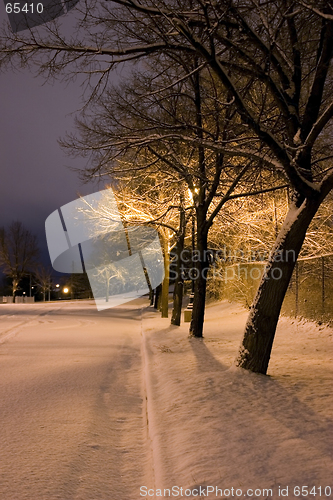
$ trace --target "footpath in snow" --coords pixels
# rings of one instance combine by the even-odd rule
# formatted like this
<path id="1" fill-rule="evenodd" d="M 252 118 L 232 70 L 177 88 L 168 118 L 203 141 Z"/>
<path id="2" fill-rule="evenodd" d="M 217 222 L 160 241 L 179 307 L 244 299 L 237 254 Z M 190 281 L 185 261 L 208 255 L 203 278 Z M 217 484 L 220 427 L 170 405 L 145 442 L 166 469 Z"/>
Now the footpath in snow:
<path id="1" fill-rule="evenodd" d="M 188 338 L 188 323 L 176 328 L 150 308 L 143 311 L 143 332 L 146 361 L 149 423 L 155 466 L 155 484 L 148 484 L 141 488 L 139 498 L 158 498 L 162 495 L 181 498 L 286 498 L 333 498 L 332 473 L 333 469 L 332 382 L 332 329 L 309 322 L 280 318 L 267 377 L 232 367 L 235 358 L 248 312 L 237 305 L 223 302 L 208 306 L 205 321 L 204 339 Z"/>
<path id="2" fill-rule="evenodd" d="M 147 423 L 142 378 L 142 365 L 141 306 L 146 305 L 147 300 L 142 299 L 134 304 L 99 312 L 92 301 L 42 303 L 32 304 L 3 304 L 0 311 L 0 500 L 137 500 L 139 496 L 139 484 L 152 481 L 151 454 L 147 437 Z"/>

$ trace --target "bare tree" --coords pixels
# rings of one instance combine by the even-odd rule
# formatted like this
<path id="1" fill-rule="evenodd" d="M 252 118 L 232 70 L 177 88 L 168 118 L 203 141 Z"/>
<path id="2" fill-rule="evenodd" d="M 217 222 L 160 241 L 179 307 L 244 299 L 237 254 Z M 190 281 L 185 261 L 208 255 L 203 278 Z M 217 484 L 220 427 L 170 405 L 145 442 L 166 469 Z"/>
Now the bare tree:
<path id="1" fill-rule="evenodd" d="M 308 227 L 322 202 L 333 187 L 332 151 L 330 142 L 323 145 L 320 140 L 323 130 L 329 128 L 333 114 L 331 61 L 333 49 L 333 33 L 332 6 L 325 0 L 318 0 L 315 5 L 299 0 L 269 0 L 265 2 L 255 2 L 251 0 L 193 1 L 172 2 L 159 0 L 155 1 L 113 0 L 106 4 L 89 7 L 80 20 L 75 36 L 68 40 L 57 25 L 49 25 L 45 31 L 32 31 L 20 37 L 7 31 L 0 40 L 1 60 L 3 64 L 10 63 L 17 57 L 21 63 L 36 62 L 51 75 L 70 69 L 69 73 L 88 70 L 93 78 L 93 96 L 102 88 L 115 64 L 139 59 L 158 52 L 165 58 L 172 58 L 174 54 L 197 54 L 199 64 L 208 65 L 230 94 L 242 122 L 253 136 L 253 143 L 241 144 L 241 155 L 250 155 L 273 165 L 285 175 L 295 191 L 289 212 L 274 246 L 267 268 L 251 310 L 237 362 L 238 366 L 266 374 L 282 302 Z M 294 251 L 294 258 L 282 262 L 279 256 Z M 221 152 L 226 151 L 229 145 L 222 142 L 218 144 Z M 92 34 L 87 44 L 84 38 L 88 31 Z M 273 278 L 281 274 L 280 280 Z"/>
<path id="2" fill-rule="evenodd" d="M 176 262 L 173 270 L 174 278 L 173 306 L 171 324 L 180 326 L 183 294 L 183 277 L 181 271 L 181 261 L 179 257 L 184 247 L 185 237 L 189 214 L 186 209 L 184 187 L 183 183 L 179 183 L 176 190 L 174 183 L 169 183 L 168 176 L 149 175 L 132 178 L 130 183 L 126 181 L 126 189 L 120 190 L 118 185 L 116 193 L 121 213 L 125 224 L 141 224 L 155 227 L 159 234 L 162 245 L 164 260 L 164 279 L 162 285 L 160 305 L 162 317 L 168 317 L 168 300 L 170 276 L 170 253 L 174 248 Z"/>
<path id="3" fill-rule="evenodd" d="M 40 264 L 41 265 L 38 265 L 34 271 L 34 276 L 36 283 L 38 287 L 41 291 L 43 296 L 43 301 L 47 300 L 46 299 L 46 295 L 48 294 L 49 301 L 50 299 L 50 295 L 52 288 L 52 269 L 46 267 Z"/>
<path id="4" fill-rule="evenodd" d="M 10 224 L 8 228 L 0 227 L 0 266 L 5 275 L 11 278 L 12 282 L 12 293 L 14 298 L 19 286 L 21 279 L 34 269 L 39 252 L 37 242 L 37 238 L 28 230 L 24 228 L 23 224 L 19 221 L 15 221 Z"/>
<path id="5" fill-rule="evenodd" d="M 178 207 L 180 219 L 178 224 L 173 224 L 173 231 L 178 235 L 177 260 L 179 259 L 184 242 L 184 231 L 190 212 L 194 211 L 196 220 L 196 237 L 195 282 L 194 303 L 190 333 L 198 337 L 202 336 L 205 306 L 207 272 L 209 267 L 207 248 L 208 233 L 216 216 L 235 191 L 241 181 L 251 190 L 260 171 L 257 164 L 255 171 L 249 158 L 235 147 L 226 148 L 222 153 L 219 143 L 246 142 L 248 133 L 237 117 L 232 100 L 228 101 L 228 97 L 212 72 L 199 66 L 195 57 L 184 57 L 176 66 L 163 62 L 146 65 L 144 73 L 135 72 L 133 78 L 119 88 L 112 86 L 92 109 L 90 116 L 86 113 L 77 123 L 80 133 L 80 137 L 70 136 L 65 145 L 75 154 L 89 155 L 90 165 L 83 173 L 84 178 L 109 175 L 114 179 L 135 178 L 140 186 L 149 186 L 147 175 L 154 179 L 154 191 L 165 190 L 164 205 L 168 198 L 167 193 L 174 193 L 166 209 L 166 214 Z M 178 306 L 171 322 L 179 324 L 180 317 Z M 179 305 L 181 282 L 177 282 L 175 296 Z M 156 205 L 155 201 L 146 197 L 146 204 Z M 147 190 L 143 189 L 142 198 L 147 195 Z M 136 190 L 132 179 L 131 188 Z M 175 202 L 174 194 L 179 198 Z"/>
<path id="6" fill-rule="evenodd" d="M 164 273 L 161 308 L 163 317 L 168 317 L 169 264 L 169 255 L 172 247 L 178 244 L 181 235 L 185 233 L 186 220 L 177 213 L 183 214 L 185 210 L 182 204 L 182 197 L 179 193 L 180 187 L 175 191 L 168 178 L 156 175 L 143 175 L 136 177 L 118 179 L 117 185 L 112 189 L 117 201 L 116 213 L 120 214 L 127 238 L 128 251 L 132 252 L 130 237 L 136 231 L 135 244 L 136 251 L 144 250 L 152 233 L 142 230 L 140 248 L 136 248 L 138 243 L 138 226 L 147 226 L 154 227 L 159 234 L 164 256 Z M 94 221 L 92 234 L 93 238 L 108 235 L 116 217 L 115 212 L 114 198 L 109 196 L 107 191 L 96 206 L 88 205 L 82 210 L 87 218 Z M 179 308 L 174 306 L 173 317 L 176 309 L 180 319 L 182 296 L 179 300 Z M 113 267 L 106 258 L 105 261 L 109 263 L 102 268 L 108 268 L 112 275 Z M 144 267 L 148 287 L 152 293 L 149 276 Z"/>

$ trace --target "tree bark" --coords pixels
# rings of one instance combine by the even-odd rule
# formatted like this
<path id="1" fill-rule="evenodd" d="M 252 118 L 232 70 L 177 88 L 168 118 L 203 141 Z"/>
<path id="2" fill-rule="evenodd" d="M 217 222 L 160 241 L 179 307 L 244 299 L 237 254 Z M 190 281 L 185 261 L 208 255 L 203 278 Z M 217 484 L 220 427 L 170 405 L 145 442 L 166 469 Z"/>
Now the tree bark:
<path id="1" fill-rule="evenodd" d="M 12 279 L 12 290 L 13 302 L 15 302 L 16 291 L 18 290 L 19 283 L 19 279 L 15 277 L 15 278 Z"/>
<path id="2" fill-rule="evenodd" d="M 150 305 L 151 307 L 154 303 L 154 290 L 150 285 L 149 288 L 149 297 Z"/>
<path id="3" fill-rule="evenodd" d="M 190 326 L 189 335 L 196 337 L 203 337 L 203 329 L 205 309 L 207 278 L 207 274 L 209 265 L 207 257 L 207 231 L 205 227 L 205 217 L 202 221 L 199 214 L 197 218 L 197 246 L 195 256 L 197 260 L 196 263 L 196 268 L 194 296 L 192 315 Z"/>
<path id="4" fill-rule="evenodd" d="M 155 291 L 154 308 L 158 310 L 160 307 L 162 286 L 161 284 L 156 287 Z"/>
<path id="5" fill-rule="evenodd" d="M 308 228 L 322 201 L 319 196 L 305 199 L 299 208 L 293 202 L 282 227 L 270 257 L 249 314 L 241 347 L 236 361 L 236 365 L 254 372 L 266 374 L 273 344 L 277 324 L 281 308 L 292 274 Z"/>
<path id="6" fill-rule="evenodd" d="M 171 324 L 178 326 L 180 326 L 181 320 L 181 315 L 183 296 L 183 284 L 182 263 L 183 265 L 182 258 L 183 254 L 185 237 L 186 227 L 186 221 L 185 210 L 181 207 L 180 211 L 179 222 L 179 228 L 178 239 L 176 247 L 176 267 L 171 271 L 175 273 L 175 279 L 173 297 L 173 309 L 172 313 Z"/>
<path id="7" fill-rule="evenodd" d="M 170 263 L 168 247 L 167 240 L 165 244 L 164 259 L 164 278 L 162 283 L 161 304 L 161 313 L 162 318 L 168 318 L 168 314 L 169 294 L 169 267 Z"/>
<path id="8" fill-rule="evenodd" d="M 182 263 L 182 253 L 184 248 L 184 244 L 185 232 L 180 237 L 177 244 L 176 255 L 176 265 L 173 271 L 176 275 L 175 280 L 173 296 L 173 309 L 172 313 L 171 324 L 178 326 L 180 326 L 181 320 L 181 315 L 183 295 L 183 286 Z"/>

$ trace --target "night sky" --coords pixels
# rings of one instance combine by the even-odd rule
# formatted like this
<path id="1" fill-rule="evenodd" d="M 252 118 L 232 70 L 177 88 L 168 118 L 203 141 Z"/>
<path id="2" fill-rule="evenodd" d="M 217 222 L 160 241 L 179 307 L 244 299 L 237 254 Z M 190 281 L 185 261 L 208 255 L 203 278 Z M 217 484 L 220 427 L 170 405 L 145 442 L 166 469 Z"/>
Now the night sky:
<path id="1" fill-rule="evenodd" d="M 82 77 L 78 77 L 77 82 L 65 83 L 60 81 L 47 81 L 41 76 L 36 76 L 27 68 L 0 72 L 0 150 L 1 154 L 0 201 L 0 226 L 6 226 L 15 220 L 19 220 L 32 232 L 37 235 L 41 251 L 41 257 L 44 264 L 50 265 L 45 234 L 45 219 L 56 209 L 77 198 L 79 194 L 84 195 L 96 192 L 104 187 L 103 183 L 83 184 L 77 172 L 73 172 L 69 167 L 83 168 L 88 160 L 70 158 L 60 147 L 57 140 L 65 137 L 66 132 L 74 131 L 74 115 L 82 106 Z M 70 34 L 74 28 L 77 15 L 75 8 L 60 18 L 64 33 Z M 0 23 L 7 19 L 4 2 L 0 2 Z M 119 82 L 119 76 L 114 71 L 113 80 Z"/>
<path id="2" fill-rule="evenodd" d="M 59 82 L 45 84 L 42 77 L 35 78 L 28 70 L 15 72 L 12 71 L 0 74 L 1 99 L 0 104 L 0 139 L 1 157 L 0 202 L 0 225 L 6 225 L 15 220 L 21 220 L 26 227 L 37 235 L 40 243 L 44 263 L 49 264 L 44 227 L 45 220 L 50 213 L 62 205 L 76 198 L 78 194 L 89 194 L 103 187 L 96 185 L 83 185 L 77 174 L 67 168 L 83 166 L 86 160 L 72 159 L 67 156 L 57 143 L 57 139 L 74 128 L 74 116 L 70 114 L 80 108 L 81 102 L 80 98 L 81 92 L 79 84 L 66 85 Z"/>

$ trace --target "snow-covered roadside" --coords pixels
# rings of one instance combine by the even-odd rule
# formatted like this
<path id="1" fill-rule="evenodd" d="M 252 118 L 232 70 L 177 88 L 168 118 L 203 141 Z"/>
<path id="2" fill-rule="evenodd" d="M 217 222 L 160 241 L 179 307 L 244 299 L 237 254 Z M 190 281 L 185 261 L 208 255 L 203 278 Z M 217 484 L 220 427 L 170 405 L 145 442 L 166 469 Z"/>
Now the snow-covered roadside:
<path id="1" fill-rule="evenodd" d="M 59 309 L 59 303 L 49 303 L 45 302 L 37 306 L 34 304 L 1 304 L 0 315 L 1 319 L 0 326 L 0 344 L 5 342 L 17 333 L 18 329 L 39 317 L 44 315 L 53 310 Z"/>
<path id="2" fill-rule="evenodd" d="M 147 299 L 140 299 L 134 304 L 99 312 L 90 301 L 29 305 L 4 305 L 0 310 L 0 336 L 11 334 L 0 346 L 0 500 L 137 500 L 140 484 L 152 481 L 151 453 L 147 446 L 147 429 L 142 395 L 141 326 L 141 307 L 147 304 Z"/>
<path id="3" fill-rule="evenodd" d="M 333 457 L 332 452 L 332 413 L 333 408 L 332 387 L 332 329 L 312 323 L 281 318 L 269 368 L 269 378 L 232 367 L 248 312 L 237 305 L 224 302 L 207 307 L 204 340 L 187 338 L 188 323 L 178 328 L 169 326 L 168 320 L 163 320 L 152 310 L 145 311 L 143 323 L 152 389 L 151 409 L 154 413 L 151 432 L 155 439 L 155 452 L 159 457 L 160 464 L 156 476 L 156 488 L 184 487 L 188 489 L 187 494 L 204 492 L 208 498 L 228 498 L 239 496 L 250 499 L 252 490 L 255 498 L 279 498 L 279 487 L 289 488 L 286 498 L 296 498 L 294 486 L 308 486 L 318 496 L 321 485 L 323 497 L 325 486 L 332 486 Z M 216 494 L 204 489 L 207 485 L 223 489 Z M 260 490 L 272 488 L 273 496 Z M 144 497 L 147 489 L 143 489 L 140 496 Z M 151 489 L 155 485 L 145 485 Z"/>

